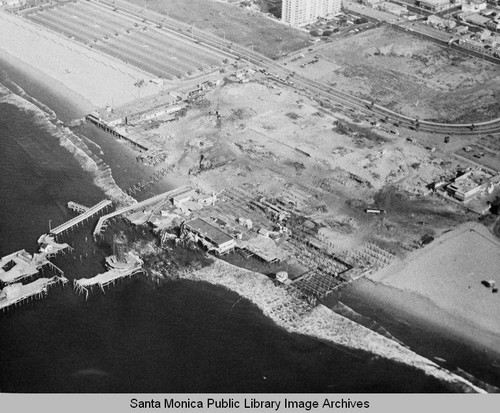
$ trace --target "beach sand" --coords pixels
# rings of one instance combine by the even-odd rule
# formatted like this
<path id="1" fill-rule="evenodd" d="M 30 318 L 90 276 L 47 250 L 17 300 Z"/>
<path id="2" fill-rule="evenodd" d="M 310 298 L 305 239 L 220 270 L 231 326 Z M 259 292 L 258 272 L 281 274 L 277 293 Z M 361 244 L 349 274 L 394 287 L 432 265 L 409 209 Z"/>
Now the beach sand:
<path id="1" fill-rule="evenodd" d="M 397 262 L 369 276 L 372 280 L 403 293 L 400 300 L 391 298 L 389 302 L 405 311 L 418 307 L 418 312 L 434 324 L 441 324 L 446 328 L 453 330 L 460 335 L 497 352 L 500 347 L 500 294 L 492 294 L 492 289 L 484 286 L 481 282 L 485 280 L 493 280 L 500 284 L 500 242 L 483 225 L 469 222 L 443 235 L 420 250 L 414 251 L 406 260 Z M 397 296 L 388 290 L 379 288 L 377 294 Z M 366 292 L 373 295 L 376 288 L 373 284 Z M 442 311 L 434 311 L 432 307 Z"/>
<path id="2" fill-rule="evenodd" d="M 459 368 L 488 384 L 488 391 L 498 392 L 498 367 L 500 363 L 499 336 L 492 333 L 444 310 L 436 305 L 432 301 L 410 291 L 405 291 L 365 278 L 358 281 L 343 291 L 339 301 L 350 309 L 344 315 L 386 336 L 395 338 L 422 356 L 438 361 L 440 365 L 455 372 Z M 338 312 L 337 301 L 328 299 L 327 305 Z"/>
<path id="3" fill-rule="evenodd" d="M 132 84 L 139 79 L 151 80 L 151 76 L 120 62 L 102 55 L 71 40 L 54 34 L 20 18 L 0 12 L 0 38 L 9 40 L 0 43 L 1 57 L 26 75 L 35 79 L 74 104 L 83 115 L 97 107 L 120 105 L 138 97 L 137 88 Z M 185 274 L 185 278 L 221 285 L 234 291 L 256 304 L 268 316 L 288 331 L 311 335 L 319 339 L 349 347 L 359 349 L 422 369 L 431 375 L 451 383 L 458 383 L 474 391 L 482 391 L 465 380 L 441 368 L 433 362 L 392 341 L 321 306 L 308 311 L 301 302 L 279 287 L 275 286 L 271 280 L 263 275 L 235 267 L 217 260 L 211 267 Z M 410 290 L 415 293 L 420 293 L 418 287 L 424 280 L 418 281 L 413 273 L 405 279 L 398 280 L 396 276 L 388 273 L 378 280 L 394 287 Z M 148 88 L 141 88 L 141 96 L 158 91 L 156 85 L 149 84 Z M 454 297 L 449 303 L 456 305 L 460 297 Z M 304 312 L 298 315 L 297 308 L 302 308 Z M 488 294 L 480 284 L 481 293 Z M 431 288 L 421 292 L 431 294 Z M 477 310 L 477 317 L 484 312 Z M 115 185 L 113 180 L 109 185 Z M 485 328 L 492 327 L 486 324 Z"/>
<path id="4" fill-rule="evenodd" d="M 0 46 L 2 58 L 25 74 L 42 82 L 56 92 L 67 97 L 85 114 L 96 108 L 108 106 L 117 106 L 138 98 L 147 96 L 160 92 L 160 86 L 150 82 L 155 77 L 120 61 L 104 55 L 61 35 L 58 35 L 22 18 L 0 11 Z M 138 90 L 134 83 L 141 79 L 146 81 L 145 86 Z"/>
<path id="5" fill-rule="evenodd" d="M 449 383 L 460 387 L 462 391 L 485 392 L 468 381 L 442 368 L 435 363 L 415 353 L 409 349 L 340 315 L 321 305 L 309 310 L 300 301 L 280 286 L 276 286 L 267 276 L 237 267 L 217 259 L 213 265 L 194 271 L 186 271 L 182 277 L 191 280 L 208 282 L 212 284 L 223 286 L 250 300 L 278 325 L 290 332 L 309 335 L 330 343 L 364 351 L 423 370 L 427 374 Z"/>

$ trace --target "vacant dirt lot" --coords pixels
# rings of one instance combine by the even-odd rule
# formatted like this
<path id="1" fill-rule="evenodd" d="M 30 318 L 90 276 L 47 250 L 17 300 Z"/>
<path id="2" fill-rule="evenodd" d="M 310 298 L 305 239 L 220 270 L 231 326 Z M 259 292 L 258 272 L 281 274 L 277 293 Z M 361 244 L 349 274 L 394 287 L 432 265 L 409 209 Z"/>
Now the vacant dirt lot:
<path id="1" fill-rule="evenodd" d="M 500 115 L 500 83 L 497 66 L 479 59 L 467 56 L 387 27 L 381 27 L 347 37 L 339 37 L 294 62 L 288 59 L 287 66 L 301 73 L 362 97 L 375 100 L 382 105 L 410 116 L 443 121 L 465 122 L 491 119 Z M 303 64 L 312 61 L 316 55 L 319 60 L 302 68 Z"/>
<path id="2" fill-rule="evenodd" d="M 228 40 L 249 47 L 269 57 L 273 57 L 301 49 L 310 44 L 308 33 L 290 28 L 257 12 L 248 9 L 214 0 L 171 0 L 167 1 L 161 0 L 147 0 L 148 9 L 157 11 L 173 18 L 193 25 L 197 28 L 210 32 L 220 37 L 224 37 Z M 139 5 L 144 5 L 144 0 L 130 0 Z"/>
<path id="3" fill-rule="evenodd" d="M 441 199 L 425 197 L 426 185 L 444 174 L 450 165 L 433 156 L 422 147 L 406 142 L 405 138 L 382 132 L 376 133 L 362 125 L 349 125 L 343 120 L 324 115 L 313 102 L 290 88 L 280 86 L 256 73 L 249 83 L 241 84 L 228 81 L 223 85 L 209 91 L 192 104 L 186 116 L 175 122 L 161 123 L 150 128 L 128 126 L 124 132 L 128 134 L 139 134 L 164 145 L 169 154 L 166 161 L 176 176 L 183 177 L 188 176 L 193 183 L 209 191 L 235 187 L 252 187 L 251 191 L 268 197 L 289 196 L 299 200 L 299 207 L 304 213 L 324 225 L 322 235 L 330 239 L 337 247 L 345 249 L 357 248 L 360 243 L 375 237 L 394 246 L 413 243 L 426 233 L 433 233 L 468 218 L 461 208 L 445 204 Z M 391 212 L 382 217 L 365 214 L 364 209 L 372 205 L 387 209 Z M 383 190 L 390 185 L 391 191 Z"/>

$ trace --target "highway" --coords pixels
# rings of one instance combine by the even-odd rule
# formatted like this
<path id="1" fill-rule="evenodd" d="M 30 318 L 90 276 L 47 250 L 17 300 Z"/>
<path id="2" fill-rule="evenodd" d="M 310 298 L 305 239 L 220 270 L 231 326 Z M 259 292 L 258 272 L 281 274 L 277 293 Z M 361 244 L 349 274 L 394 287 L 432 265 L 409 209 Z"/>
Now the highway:
<path id="1" fill-rule="evenodd" d="M 261 68 L 286 84 L 312 96 L 327 110 L 332 110 L 336 103 L 360 111 L 368 117 L 376 116 L 386 122 L 424 132 L 430 132 L 442 134 L 465 135 L 479 135 L 500 133 L 500 118 L 484 122 L 462 124 L 440 123 L 412 118 L 396 112 L 367 100 L 357 97 L 314 80 L 296 74 L 278 62 L 248 48 L 224 40 L 216 36 L 156 12 L 148 10 L 122 0 L 96 0 L 100 3 L 115 9 L 121 13 L 128 13 L 140 19 L 145 19 L 150 23 L 161 26 L 163 30 L 171 30 L 200 44 L 215 48 L 225 53 L 230 53 L 238 58 L 249 62 Z"/>

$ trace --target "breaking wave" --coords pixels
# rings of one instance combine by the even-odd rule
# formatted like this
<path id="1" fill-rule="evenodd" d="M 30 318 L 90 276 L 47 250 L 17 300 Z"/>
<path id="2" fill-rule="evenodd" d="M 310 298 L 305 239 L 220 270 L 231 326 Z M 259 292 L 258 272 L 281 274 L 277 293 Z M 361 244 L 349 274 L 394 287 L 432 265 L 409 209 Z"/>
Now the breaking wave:
<path id="1" fill-rule="evenodd" d="M 401 346 L 411 351 L 411 348 L 403 342 L 394 336 L 385 328 L 374 320 L 368 317 L 358 313 L 348 306 L 339 301 L 330 309 L 340 315 L 379 334 L 384 337 L 397 343 Z M 481 389 L 483 389 L 489 393 L 496 393 L 500 392 L 500 389 L 481 380 L 459 368 L 457 368 L 450 372 L 465 379 L 469 382 Z M 467 391 L 467 387 L 457 382 L 450 387 L 458 391 Z M 409 324 L 402 320 L 397 320 L 400 323 Z"/>
<path id="2" fill-rule="evenodd" d="M 240 268 L 220 260 L 216 260 L 212 265 L 196 271 L 185 271 L 181 277 L 195 281 L 203 281 L 222 286 L 231 290 L 248 299 L 260 308 L 265 315 L 289 332 L 303 334 L 317 338 L 323 341 L 348 348 L 372 353 L 374 358 L 381 357 L 416 368 L 423 371 L 428 375 L 436 378 L 455 391 L 485 393 L 484 389 L 472 383 L 468 379 L 449 371 L 430 360 L 414 352 L 406 346 L 400 344 L 393 339 L 371 330 L 352 320 L 331 310 L 323 305 L 318 306 L 304 312 L 304 304 L 280 287 L 275 285 L 271 280 L 264 275 Z"/>
<path id="3" fill-rule="evenodd" d="M 351 308 L 339 301 L 332 309 L 332 310 L 341 315 L 357 323 L 362 325 L 379 334 L 398 343 L 403 346 L 407 347 L 406 345 L 395 337 L 386 329 L 381 325 L 374 320 L 358 313 Z"/>
<path id="4" fill-rule="evenodd" d="M 60 145 L 73 155 L 82 168 L 93 175 L 93 183 L 103 191 L 108 198 L 120 205 L 129 205 L 137 201 L 125 193 L 116 183 L 113 177 L 111 168 L 88 148 L 83 139 L 76 135 L 57 118 L 55 112 L 39 101 L 26 94 L 22 88 L 12 82 L 8 83 L 13 85 L 12 90 L 0 84 L 0 102 L 14 105 L 20 109 L 31 113 L 32 117 L 38 126 L 59 140 Z"/>
<path id="5" fill-rule="evenodd" d="M 5 93 L 11 92 L 29 102 L 38 108 L 45 113 L 49 120 L 53 121 L 57 121 L 57 116 L 55 112 L 50 108 L 35 98 L 27 94 L 22 87 L 17 84 L 11 80 L 8 80 L 9 85 L 11 90 L 4 88 L 9 92 Z"/>

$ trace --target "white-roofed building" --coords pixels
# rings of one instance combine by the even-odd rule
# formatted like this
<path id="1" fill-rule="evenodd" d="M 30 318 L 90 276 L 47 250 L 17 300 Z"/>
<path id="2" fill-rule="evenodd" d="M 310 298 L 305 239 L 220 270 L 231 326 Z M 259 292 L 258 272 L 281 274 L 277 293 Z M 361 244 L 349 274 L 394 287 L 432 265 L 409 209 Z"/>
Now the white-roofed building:
<path id="1" fill-rule="evenodd" d="M 341 0 L 282 0 L 282 21 L 294 27 L 300 27 L 314 22 L 321 17 L 332 16 L 340 13 L 342 4 L 341 5 Z"/>
<path id="2" fill-rule="evenodd" d="M 416 5 L 421 8 L 427 10 L 434 12 L 438 12 L 446 10 L 455 6 L 456 6 L 456 3 L 449 0 L 417 0 Z"/>

